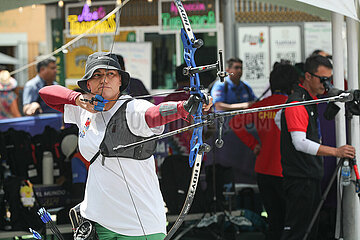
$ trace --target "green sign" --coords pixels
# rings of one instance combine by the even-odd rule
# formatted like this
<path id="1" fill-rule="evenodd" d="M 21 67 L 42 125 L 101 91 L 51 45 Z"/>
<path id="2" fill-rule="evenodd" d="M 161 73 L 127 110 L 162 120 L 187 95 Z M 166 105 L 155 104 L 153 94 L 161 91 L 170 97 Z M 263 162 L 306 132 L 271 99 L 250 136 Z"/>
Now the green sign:
<path id="1" fill-rule="evenodd" d="M 53 19 L 51 20 L 52 34 L 52 41 L 53 51 L 62 47 L 63 45 L 63 31 L 64 27 L 63 20 L 61 19 Z M 65 75 L 64 60 L 64 56 L 63 52 L 59 52 L 59 53 L 53 56 L 57 58 L 56 59 L 57 71 L 56 80 L 60 85 L 65 86 Z"/>
<path id="2" fill-rule="evenodd" d="M 215 15 L 214 11 L 209 11 L 207 15 L 196 15 L 188 16 L 189 20 L 190 20 L 191 26 L 194 29 L 203 29 L 216 28 L 216 22 Z M 172 18 L 170 13 L 162 13 L 162 26 L 163 30 L 175 30 L 183 27 L 182 26 L 181 17 L 179 16 L 173 17 Z"/>

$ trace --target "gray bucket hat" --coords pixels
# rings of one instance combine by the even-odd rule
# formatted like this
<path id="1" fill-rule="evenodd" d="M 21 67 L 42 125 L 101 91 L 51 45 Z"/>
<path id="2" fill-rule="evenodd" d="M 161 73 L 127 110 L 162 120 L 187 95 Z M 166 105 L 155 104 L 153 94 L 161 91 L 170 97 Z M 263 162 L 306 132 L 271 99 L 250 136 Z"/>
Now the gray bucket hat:
<path id="1" fill-rule="evenodd" d="M 90 89 L 87 88 L 87 80 L 89 80 L 95 71 L 96 70 L 101 68 L 106 69 L 117 70 L 121 76 L 121 81 L 122 85 L 120 87 L 120 92 L 122 92 L 128 87 L 130 79 L 130 77 L 129 73 L 122 70 L 115 54 L 113 54 L 106 52 L 96 52 L 88 56 L 86 63 L 85 70 L 85 74 L 82 78 L 82 79 L 77 82 L 78 86 L 83 90 L 90 93 Z"/>

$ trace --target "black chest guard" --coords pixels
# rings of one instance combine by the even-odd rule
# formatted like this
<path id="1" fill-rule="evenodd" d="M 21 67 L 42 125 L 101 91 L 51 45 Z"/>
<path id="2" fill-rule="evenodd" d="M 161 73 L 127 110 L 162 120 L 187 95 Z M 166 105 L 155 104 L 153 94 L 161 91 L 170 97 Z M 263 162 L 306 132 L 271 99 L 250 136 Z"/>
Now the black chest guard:
<path id="1" fill-rule="evenodd" d="M 133 134 L 130 130 L 127 123 L 126 114 L 126 109 L 127 105 L 130 100 L 128 100 L 122 104 L 122 105 L 111 118 L 107 125 L 104 137 L 100 145 L 100 149 L 98 153 L 91 159 L 90 164 L 97 158 L 100 153 L 104 157 L 117 157 L 128 158 L 138 160 L 143 160 L 147 159 L 152 156 L 155 150 L 156 146 L 156 141 L 152 141 L 127 150 L 120 150 L 114 151 L 113 148 L 119 145 L 124 145 L 140 141 L 146 139 L 146 137 L 140 137 Z"/>

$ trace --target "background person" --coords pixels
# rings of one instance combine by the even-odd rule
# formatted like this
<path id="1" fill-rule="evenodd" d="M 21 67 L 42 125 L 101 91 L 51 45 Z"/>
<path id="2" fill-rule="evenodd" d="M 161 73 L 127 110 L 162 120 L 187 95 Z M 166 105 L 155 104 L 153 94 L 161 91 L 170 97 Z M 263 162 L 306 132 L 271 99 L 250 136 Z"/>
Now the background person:
<path id="1" fill-rule="evenodd" d="M 256 113 L 241 115 L 236 116 L 230 120 L 230 126 L 239 138 L 253 151 L 256 156 L 255 172 L 257 173 L 257 182 L 263 204 L 268 215 L 269 228 L 265 238 L 268 240 L 279 240 L 284 226 L 285 210 L 285 200 L 282 186 L 283 182 L 280 149 L 280 130 L 275 122 L 275 117 L 279 109 L 264 111 Z M 270 74 L 270 86 L 272 95 L 260 101 L 253 104 L 252 108 L 283 104 L 287 101 L 288 95 L 292 92 L 294 87 L 298 84 L 298 75 L 296 69 L 292 66 L 288 64 L 277 64 Z M 254 124 L 260 141 L 259 141 L 250 133 L 246 129 L 247 124 Z"/>
<path id="2" fill-rule="evenodd" d="M 318 118 L 318 110 L 317 105 L 298 106 L 287 108 L 282 112 L 281 119 L 281 162 L 283 170 L 284 182 L 284 188 L 286 203 L 286 215 L 282 240 L 294 240 L 302 239 L 320 201 L 321 195 L 320 182 L 323 176 L 323 162 L 321 156 L 333 156 L 342 158 L 346 157 L 351 158 L 355 158 L 355 150 L 353 146 L 345 145 L 337 148 L 321 145 L 321 141 L 320 126 Z M 328 78 L 332 76 L 332 65 L 328 58 L 320 55 L 311 55 L 306 61 L 304 66 L 305 74 L 305 78 L 303 84 L 290 95 L 287 102 L 297 102 L 317 99 L 317 96 L 324 94 L 325 88 L 319 79 L 324 77 Z M 309 236 L 309 239 L 317 239 L 318 220 L 316 221 Z"/>
<path id="3" fill-rule="evenodd" d="M 14 90 L 17 86 L 17 81 L 13 78 L 11 77 L 9 72 L 8 71 L 4 69 L 0 69 L 0 119 L 8 118 L 21 117 L 21 115 L 18 106 L 17 100 L 17 96 Z"/>
<path id="4" fill-rule="evenodd" d="M 58 83 L 54 79 L 56 79 L 56 57 L 51 57 L 40 61 L 37 65 L 37 70 L 38 74 L 32 79 L 27 82 L 24 87 L 23 94 L 23 113 L 28 116 L 34 115 L 40 113 L 59 113 L 55 110 L 46 105 L 44 101 L 40 97 L 38 91 L 45 86 L 53 85 Z"/>
<path id="5" fill-rule="evenodd" d="M 232 58 L 227 61 L 227 68 L 226 70 L 230 75 L 225 78 L 225 82 L 221 83 L 218 79 L 211 88 L 211 93 L 216 111 L 222 111 L 244 109 L 250 107 L 252 103 L 256 98 L 251 88 L 248 84 L 241 80 L 242 75 L 243 71 L 243 65 L 242 61 L 238 58 Z"/>

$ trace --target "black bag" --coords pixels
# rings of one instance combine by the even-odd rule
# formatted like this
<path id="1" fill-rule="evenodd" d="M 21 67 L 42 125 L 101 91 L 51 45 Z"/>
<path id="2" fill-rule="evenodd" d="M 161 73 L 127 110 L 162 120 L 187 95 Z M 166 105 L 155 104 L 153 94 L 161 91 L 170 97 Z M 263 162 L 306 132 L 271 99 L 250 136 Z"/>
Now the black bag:
<path id="1" fill-rule="evenodd" d="M 163 163 L 160 167 L 161 178 L 160 183 L 161 191 L 165 202 L 168 209 L 168 214 L 177 214 L 180 212 L 185 200 L 188 190 L 192 173 L 192 169 L 189 165 L 189 159 L 187 156 L 175 155 L 170 156 L 166 157 Z M 201 189 L 200 182 L 200 178 L 198 185 L 192 205 L 189 212 L 194 213 L 205 212 L 205 198 L 204 194 Z"/>
<path id="2" fill-rule="evenodd" d="M 18 131 L 11 128 L 9 130 L 3 133 L 3 136 L 5 144 L 5 152 L 5 159 L 2 158 L 10 167 L 11 174 L 17 176 L 25 178 L 23 179 L 28 179 L 32 182 L 36 183 L 39 179 L 39 175 L 36 168 L 36 162 L 33 157 L 33 146 L 31 142 L 31 138 L 30 134 L 24 131 Z"/>
<path id="3" fill-rule="evenodd" d="M 15 230 L 28 231 L 29 228 L 39 231 L 43 229 L 45 225 L 41 220 L 36 211 L 40 208 L 36 200 L 32 206 L 24 206 L 22 200 L 21 202 L 20 188 L 29 185 L 25 182 L 24 178 L 20 177 L 10 176 L 5 180 L 4 185 L 5 199 L 9 204 L 10 208 L 9 209 L 11 214 L 10 221 L 12 229 L 10 230 Z M 35 195 L 32 196 L 35 197 Z"/>

